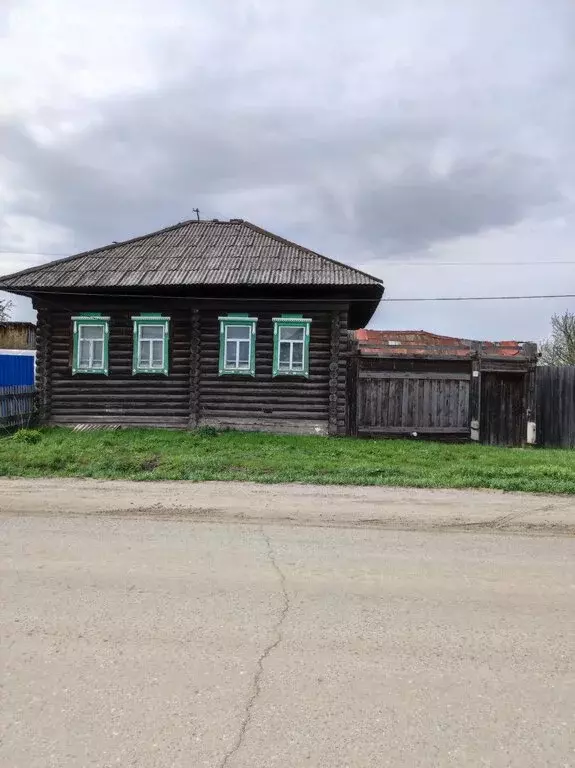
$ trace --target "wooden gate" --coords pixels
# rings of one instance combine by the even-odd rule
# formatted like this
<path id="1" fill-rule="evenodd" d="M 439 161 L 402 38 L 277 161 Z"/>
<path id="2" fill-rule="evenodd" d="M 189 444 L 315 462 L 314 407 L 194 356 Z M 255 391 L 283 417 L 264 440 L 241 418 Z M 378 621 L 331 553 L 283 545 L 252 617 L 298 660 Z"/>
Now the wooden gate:
<path id="1" fill-rule="evenodd" d="M 391 435 L 407 435 L 411 434 L 445 436 L 470 436 L 469 396 L 470 390 L 470 372 L 428 371 L 421 372 L 388 370 L 367 370 L 359 368 L 357 385 L 357 430 L 358 434 Z"/>
<path id="2" fill-rule="evenodd" d="M 494 445 L 517 446 L 521 445 L 525 442 L 527 415 L 525 405 L 525 398 L 526 378 L 524 373 L 483 372 L 481 379 L 481 408 L 480 427 L 481 441 L 486 444 Z"/>

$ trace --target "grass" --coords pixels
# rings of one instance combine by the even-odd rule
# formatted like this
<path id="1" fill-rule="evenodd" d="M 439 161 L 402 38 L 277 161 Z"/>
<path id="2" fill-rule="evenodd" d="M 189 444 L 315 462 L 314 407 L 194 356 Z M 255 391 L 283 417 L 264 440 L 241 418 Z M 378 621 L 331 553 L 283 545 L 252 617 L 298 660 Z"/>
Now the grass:
<path id="1" fill-rule="evenodd" d="M 452 444 L 403 440 L 372 440 L 272 435 L 255 433 L 134 429 L 115 431 L 74 432 L 65 428 L 42 429 L 37 443 L 8 437 L 0 438 L 0 476 L 43 477 L 77 477 L 142 480 L 233 480 L 269 483 L 290 482 L 329 484 L 378 485 L 437 488 L 485 488 L 516 491 L 575 494 L 575 451 L 497 448 L 470 444 Z"/>

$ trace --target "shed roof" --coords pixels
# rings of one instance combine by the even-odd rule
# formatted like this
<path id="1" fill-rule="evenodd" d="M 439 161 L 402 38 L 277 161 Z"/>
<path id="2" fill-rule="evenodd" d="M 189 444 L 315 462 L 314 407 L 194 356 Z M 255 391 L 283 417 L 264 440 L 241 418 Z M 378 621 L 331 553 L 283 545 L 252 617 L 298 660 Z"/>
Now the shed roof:
<path id="1" fill-rule="evenodd" d="M 372 286 L 382 290 L 381 280 L 359 270 L 328 258 L 240 219 L 225 221 L 189 220 L 146 235 L 98 248 L 0 278 L 0 288 L 17 291 L 46 291 L 84 289 L 161 287 L 166 286 L 221 285 Z"/>
<path id="2" fill-rule="evenodd" d="M 474 350 L 474 345 L 481 343 L 482 354 L 487 357 L 507 359 L 520 358 L 526 355 L 524 343 L 512 340 L 506 341 L 479 341 L 455 337 L 445 336 L 421 330 L 406 331 L 402 330 L 376 330 L 360 329 L 354 332 L 354 337 L 358 343 L 360 354 L 386 357 L 423 355 L 427 357 L 442 357 L 447 355 L 464 358 L 471 358 Z"/>

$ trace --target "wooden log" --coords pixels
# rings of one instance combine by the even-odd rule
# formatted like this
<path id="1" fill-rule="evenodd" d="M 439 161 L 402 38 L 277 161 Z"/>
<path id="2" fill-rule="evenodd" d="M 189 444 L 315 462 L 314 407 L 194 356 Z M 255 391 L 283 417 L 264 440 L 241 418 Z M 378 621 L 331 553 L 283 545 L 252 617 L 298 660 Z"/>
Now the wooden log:
<path id="1" fill-rule="evenodd" d="M 190 323 L 190 349 L 189 392 L 189 421 L 188 425 L 191 429 L 195 429 L 198 425 L 200 410 L 200 348 L 201 340 L 199 310 L 193 307 L 191 314 Z"/>
<path id="2" fill-rule="evenodd" d="M 329 434 L 337 434 L 338 429 L 337 418 L 338 382 L 337 378 L 338 374 L 339 351 L 340 347 L 339 340 L 340 331 L 339 316 L 339 312 L 333 310 L 331 318 L 331 335 L 329 357 L 330 362 L 329 367 Z"/>

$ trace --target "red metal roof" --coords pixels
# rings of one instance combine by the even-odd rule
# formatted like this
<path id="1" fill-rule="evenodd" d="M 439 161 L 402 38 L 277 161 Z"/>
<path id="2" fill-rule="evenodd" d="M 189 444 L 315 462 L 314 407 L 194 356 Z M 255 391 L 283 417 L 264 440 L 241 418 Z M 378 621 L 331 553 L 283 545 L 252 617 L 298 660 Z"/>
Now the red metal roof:
<path id="1" fill-rule="evenodd" d="M 414 355 L 471 357 L 475 344 L 481 343 L 483 356 L 505 358 L 521 357 L 525 354 L 522 342 L 512 340 L 500 341 L 481 341 L 440 335 L 421 330 L 374 330 L 360 329 L 354 332 L 354 337 L 357 341 L 361 354 L 389 356 Z"/>

